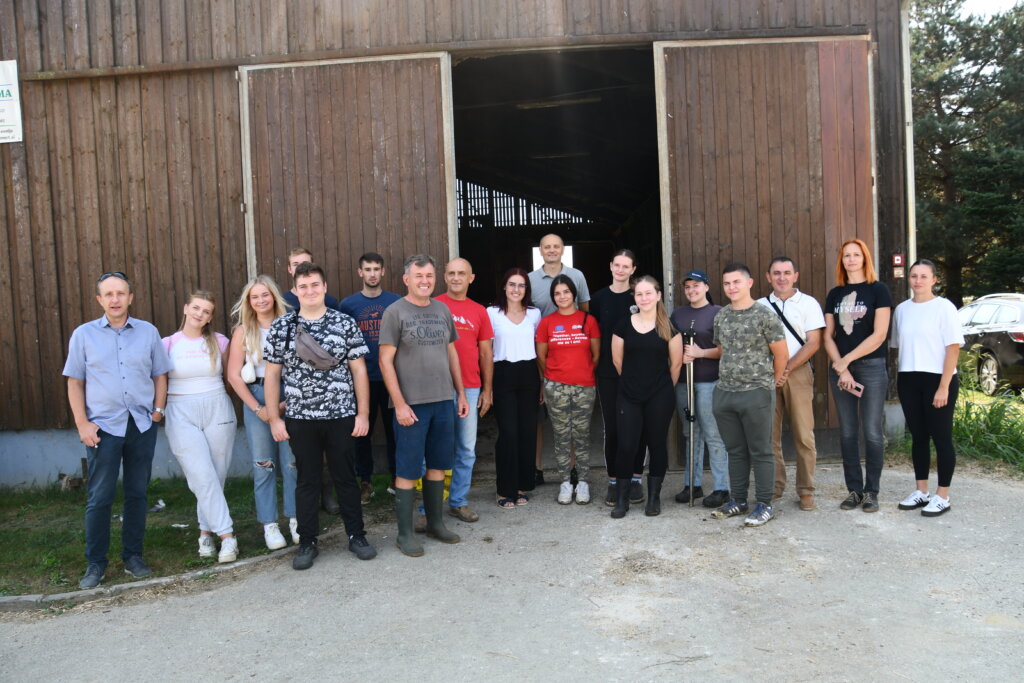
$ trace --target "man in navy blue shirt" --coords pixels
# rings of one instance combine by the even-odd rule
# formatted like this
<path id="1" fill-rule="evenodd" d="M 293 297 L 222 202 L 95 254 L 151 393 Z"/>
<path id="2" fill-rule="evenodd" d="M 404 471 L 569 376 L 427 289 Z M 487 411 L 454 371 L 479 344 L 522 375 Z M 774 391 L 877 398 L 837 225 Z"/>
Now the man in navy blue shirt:
<path id="1" fill-rule="evenodd" d="M 356 439 L 356 471 L 361 483 L 361 503 L 368 504 L 373 494 L 371 479 L 373 472 L 372 433 L 379 414 L 385 430 L 388 463 L 392 481 L 395 476 L 395 440 L 393 426 L 393 409 L 388 407 L 388 394 L 378 364 L 380 323 L 385 309 L 400 298 L 397 294 L 383 290 L 382 283 L 385 272 L 383 256 L 374 252 L 369 252 L 362 255 L 359 259 L 357 272 L 363 284 L 361 290 L 341 301 L 338 310 L 354 318 L 370 351 L 365 358 L 370 385 L 370 410 L 368 435 Z"/>
<path id="2" fill-rule="evenodd" d="M 162 420 L 167 398 L 167 377 L 171 364 L 157 330 L 152 324 L 130 317 L 128 312 L 133 296 L 130 282 L 123 272 L 108 272 L 100 276 L 96 285 L 97 300 L 105 313 L 100 319 L 81 325 L 73 332 L 63 373 L 68 379 L 68 398 L 80 439 L 87 449 L 88 465 L 88 494 L 85 517 L 87 570 L 79 585 L 83 589 L 96 587 L 101 581 L 108 562 L 112 508 L 119 472 L 123 465 L 123 491 L 122 556 L 126 573 L 142 579 L 153 573 L 142 559 L 147 507 L 146 492 L 150 478 L 157 431 L 154 423 Z"/>

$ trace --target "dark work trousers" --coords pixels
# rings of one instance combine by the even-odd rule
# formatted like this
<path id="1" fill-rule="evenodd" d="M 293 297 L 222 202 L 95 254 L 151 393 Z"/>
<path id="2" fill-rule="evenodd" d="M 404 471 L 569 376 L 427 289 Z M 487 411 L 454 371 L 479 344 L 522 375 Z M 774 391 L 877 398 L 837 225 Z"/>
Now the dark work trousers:
<path id="1" fill-rule="evenodd" d="M 959 391 L 959 376 L 954 374 L 950 383 L 947 404 L 942 408 L 935 408 L 932 403 L 941 379 L 941 374 L 921 372 L 899 372 L 897 376 L 897 390 L 907 427 L 912 435 L 912 458 L 916 480 L 928 480 L 930 467 L 930 441 L 935 444 L 938 479 L 938 487 L 949 487 L 955 469 L 956 459 L 952 435 L 953 415 Z"/>
<path id="2" fill-rule="evenodd" d="M 667 436 L 669 425 L 676 408 L 674 388 L 667 380 L 661 387 L 643 401 L 637 402 L 630 400 L 620 393 L 617 398 L 618 452 L 614 470 L 618 479 L 627 480 L 636 472 L 636 460 L 637 445 L 646 443 L 650 452 L 649 477 L 664 477 L 668 466 Z"/>
<path id="3" fill-rule="evenodd" d="M 498 496 L 514 498 L 520 491 L 529 491 L 534 489 L 537 417 L 540 394 L 540 377 L 535 360 L 517 362 L 499 361 L 494 363 L 493 386 L 493 408 L 498 427 L 498 435 L 495 448 L 497 490 Z"/>
<path id="4" fill-rule="evenodd" d="M 296 513 L 301 543 L 315 542 L 318 534 L 321 491 L 322 463 L 324 456 L 334 486 L 346 532 L 350 536 L 365 536 L 360 493 L 354 470 L 354 439 L 351 435 L 355 420 L 354 416 L 344 418 L 321 420 L 302 420 L 286 418 L 285 421 L 297 469 L 296 500 Z"/>
<path id="5" fill-rule="evenodd" d="M 379 415 L 385 431 L 388 464 L 390 475 L 394 478 L 396 470 L 395 454 L 396 450 L 393 423 L 394 410 L 388 406 L 389 396 L 383 381 L 370 381 L 370 399 L 369 430 L 367 435 L 355 438 L 356 444 L 356 474 L 361 481 L 370 481 L 373 474 L 374 464 L 372 446 L 372 435 Z"/>
<path id="6" fill-rule="evenodd" d="M 597 385 L 604 426 L 604 449 L 607 475 L 611 478 L 624 475 L 616 475 L 618 454 L 618 419 L 616 407 L 618 394 L 619 381 L 618 376 L 609 377 L 597 376 Z M 632 474 L 643 474 L 647 448 L 647 442 L 641 433 L 641 439 L 634 454 Z"/>
<path id="7" fill-rule="evenodd" d="M 715 388 L 713 395 L 713 413 L 729 457 L 729 474 L 732 499 L 738 502 L 747 502 L 751 467 L 754 471 L 756 502 L 771 505 L 774 485 L 775 463 L 772 445 L 772 427 L 774 412 L 775 390 L 766 388 L 735 392 L 722 390 L 720 386 Z"/>

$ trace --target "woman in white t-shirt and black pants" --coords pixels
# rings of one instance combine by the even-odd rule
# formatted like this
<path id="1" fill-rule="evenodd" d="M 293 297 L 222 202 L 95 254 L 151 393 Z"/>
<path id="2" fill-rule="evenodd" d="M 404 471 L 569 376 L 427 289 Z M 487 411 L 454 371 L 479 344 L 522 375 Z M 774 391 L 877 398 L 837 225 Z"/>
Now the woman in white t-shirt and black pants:
<path id="1" fill-rule="evenodd" d="M 190 294 L 184 308 L 184 317 L 179 331 L 162 340 L 174 366 L 169 374 L 166 431 L 170 447 L 185 475 L 189 487 L 197 499 L 197 514 L 200 531 L 199 557 L 213 557 L 216 553 L 219 562 L 232 562 L 237 559 L 238 547 L 233 532 L 233 525 L 223 490 L 231 458 L 236 429 L 236 415 L 225 388 L 224 377 L 227 360 L 228 339 L 210 328 L 216 301 L 210 292 L 198 290 Z M 215 535 L 221 538 L 220 552 L 216 550 Z"/>
<path id="2" fill-rule="evenodd" d="M 964 343 L 956 308 L 951 302 L 932 293 L 937 280 L 934 263 L 927 260 L 919 260 L 911 266 L 909 276 L 912 298 L 899 304 L 895 310 L 891 345 L 899 349 L 897 388 L 906 423 L 912 437 L 912 457 L 917 488 L 898 505 L 899 509 L 911 510 L 923 507 L 922 515 L 931 517 L 940 515 L 950 510 L 949 489 L 956 459 L 952 435 L 953 415 L 959 389 L 956 367 L 960 349 Z M 935 443 L 938 481 L 935 495 L 929 495 L 930 441 Z"/>

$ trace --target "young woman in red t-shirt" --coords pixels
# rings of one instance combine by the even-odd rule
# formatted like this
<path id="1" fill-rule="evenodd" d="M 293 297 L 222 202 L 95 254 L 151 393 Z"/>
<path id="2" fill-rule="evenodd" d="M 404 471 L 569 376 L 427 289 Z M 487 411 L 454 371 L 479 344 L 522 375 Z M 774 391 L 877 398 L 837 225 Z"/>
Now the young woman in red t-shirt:
<path id="1" fill-rule="evenodd" d="M 562 478 L 558 499 L 559 504 L 571 504 L 574 493 L 578 504 L 589 504 L 590 423 L 596 394 L 594 370 L 600 353 L 600 329 L 594 317 L 576 308 L 577 289 L 571 279 L 562 273 L 554 278 L 551 285 L 551 298 L 558 308 L 555 312 L 542 319 L 536 333 L 537 361 L 544 378 L 544 396 L 553 430 L 555 458 Z M 571 447 L 575 448 L 578 483 L 574 490 L 570 481 Z"/>

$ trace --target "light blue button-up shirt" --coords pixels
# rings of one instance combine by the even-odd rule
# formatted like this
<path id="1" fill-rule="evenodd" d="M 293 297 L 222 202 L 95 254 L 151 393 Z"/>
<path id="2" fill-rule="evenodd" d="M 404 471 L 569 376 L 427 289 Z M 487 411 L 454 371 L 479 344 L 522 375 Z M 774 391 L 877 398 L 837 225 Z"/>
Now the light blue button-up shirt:
<path id="1" fill-rule="evenodd" d="M 147 322 L 129 317 L 122 328 L 113 328 L 104 314 L 100 319 L 79 326 L 73 333 L 69 343 L 69 353 L 63 372 L 64 376 L 84 381 L 87 418 L 104 431 L 115 436 L 122 437 L 126 434 L 129 414 L 134 419 L 137 427 L 142 432 L 147 431 L 152 424 L 151 413 L 154 407 L 155 387 L 153 379 L 168 372 L 172 365 L 156 327 Z"/>

